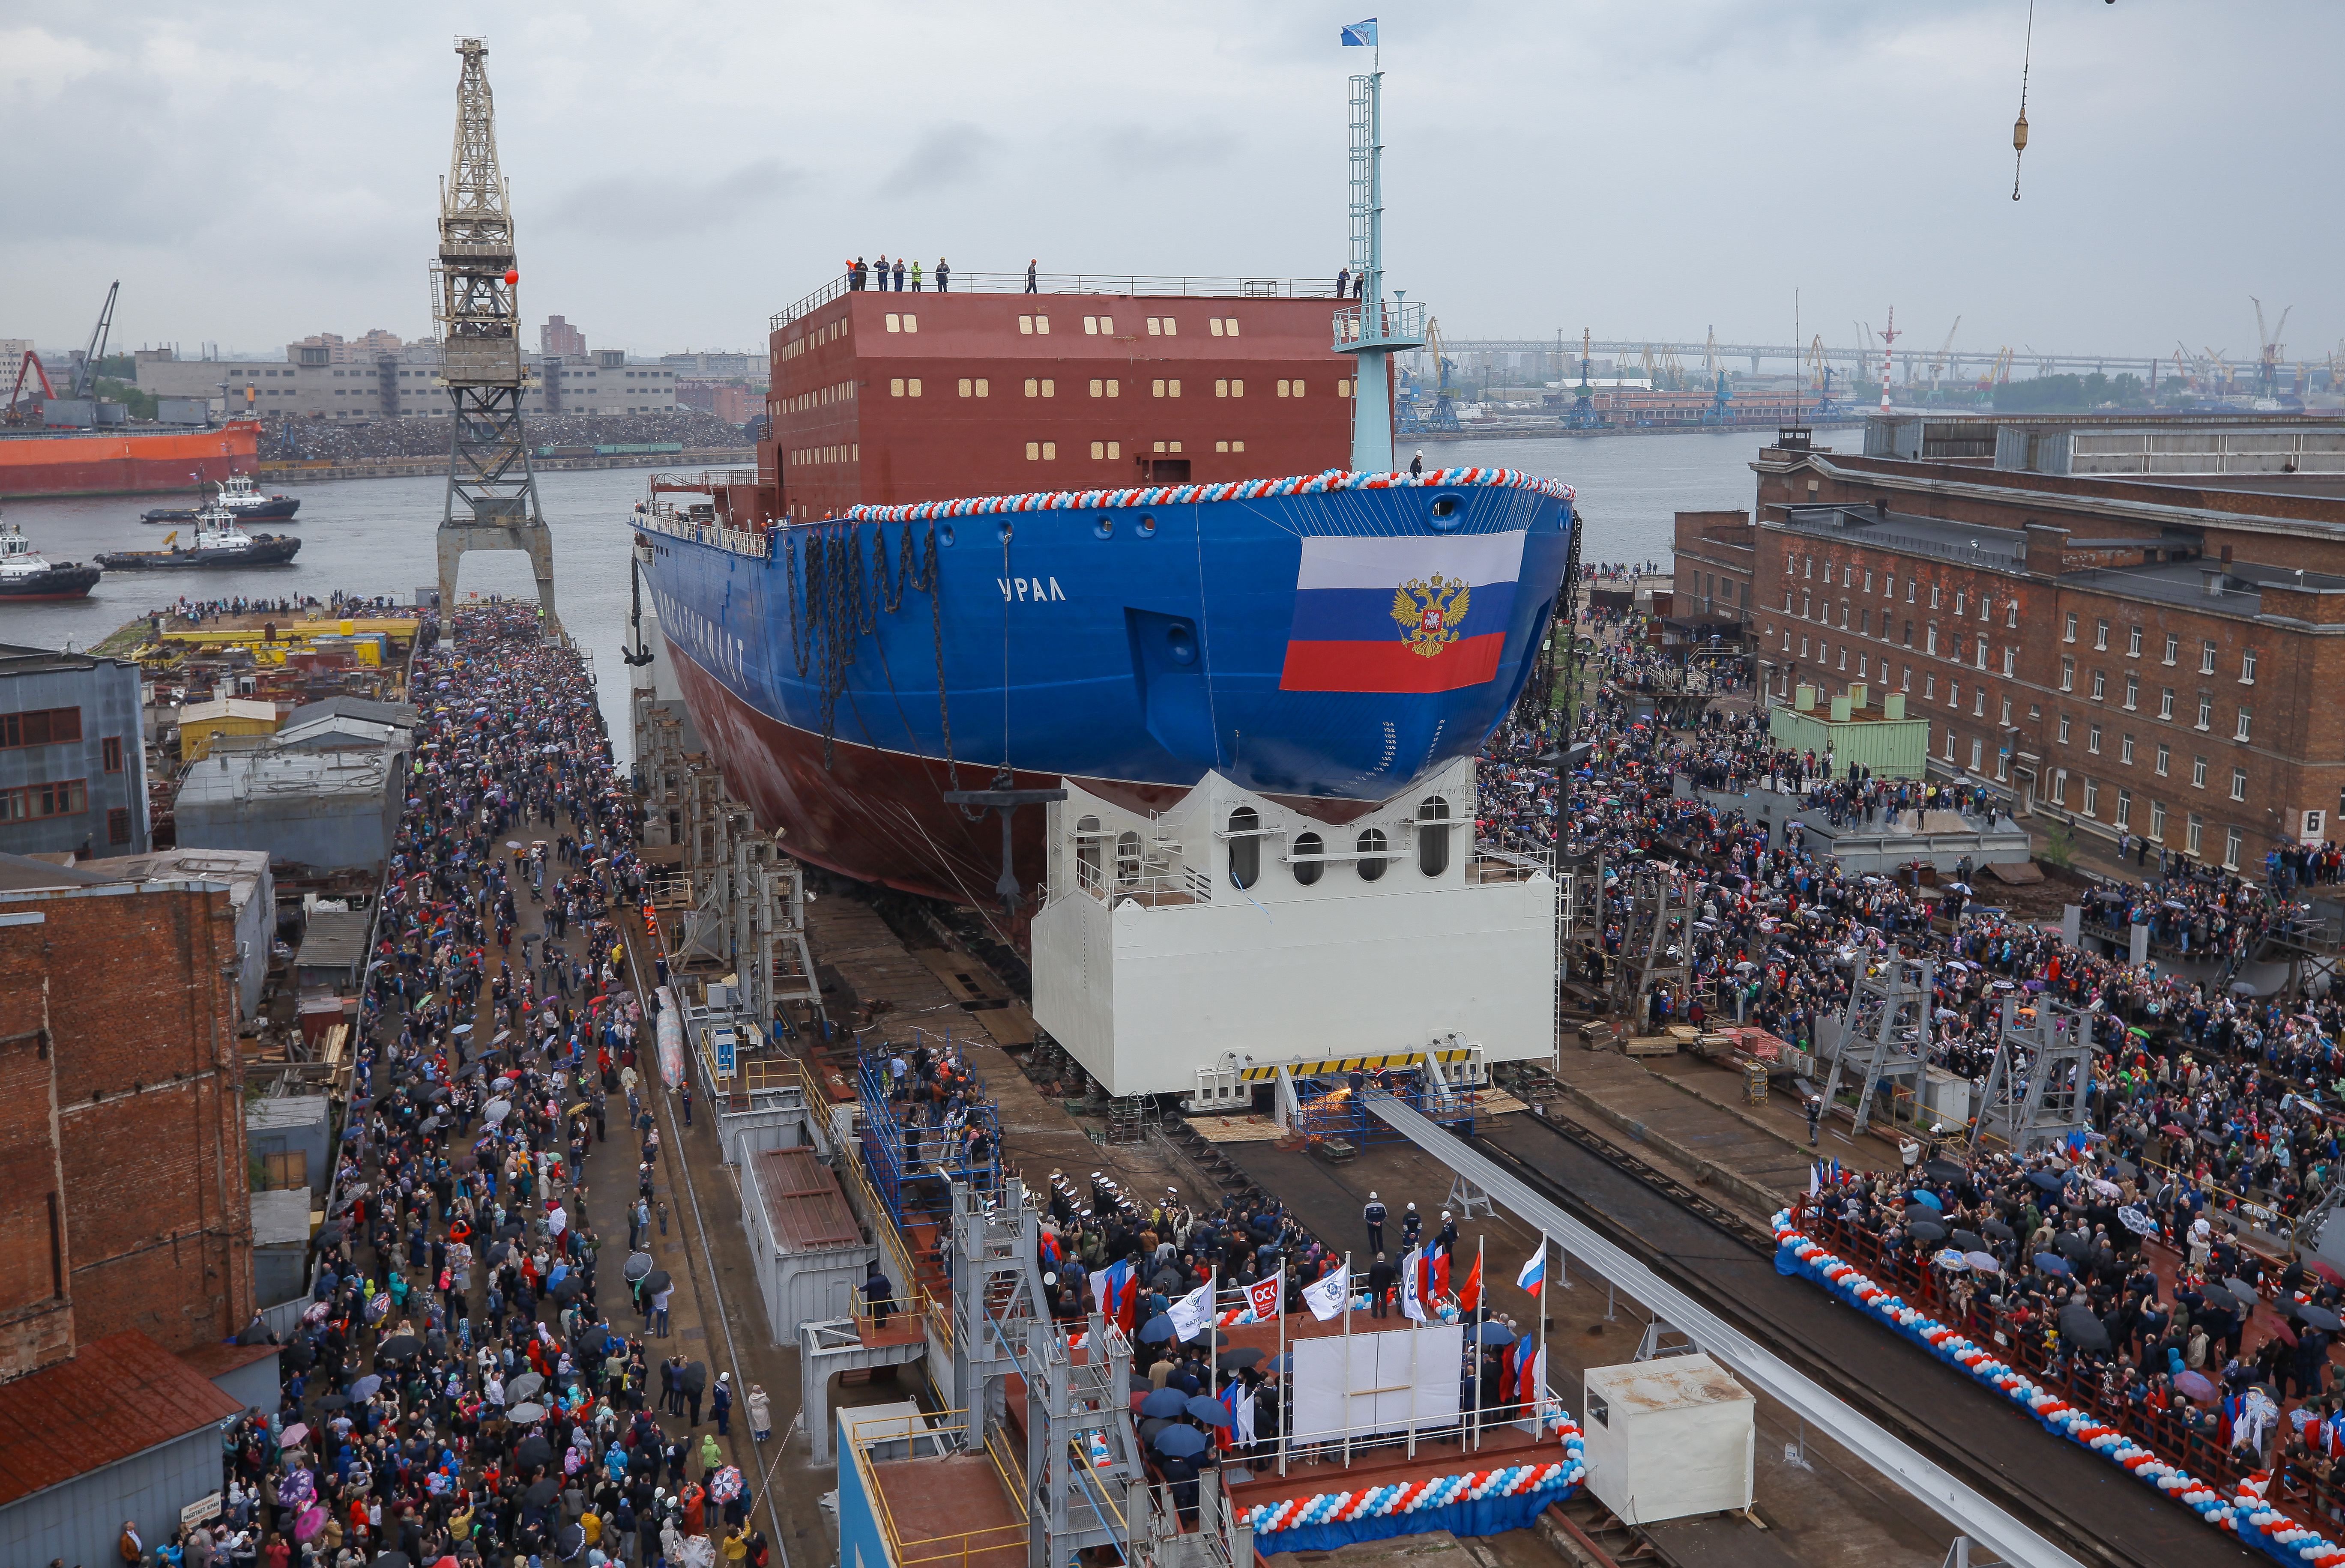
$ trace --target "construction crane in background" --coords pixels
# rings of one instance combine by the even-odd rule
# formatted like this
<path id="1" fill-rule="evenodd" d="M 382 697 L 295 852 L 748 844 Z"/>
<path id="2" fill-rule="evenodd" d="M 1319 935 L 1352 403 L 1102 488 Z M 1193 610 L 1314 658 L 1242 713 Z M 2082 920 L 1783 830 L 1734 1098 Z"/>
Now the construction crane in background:
<path id="1" fill-rule="evenodd" d="M 2268 333 L 2265 329 L 2265 317 L 2259 299 L 2251 296 L 2257 319 L 2259 351 L 2257 396 L 2269 400 L 2278 397 L 2279 357 L 2285 345 L 2279 340 L 2293 306 L 2283 308 L 2278 325 Z"/>
<path id="2" fill-rule="evenodd" d="M 2007 383 L 2010 379 L 2010 369 L 2014 355 L 2013 349 L 2008 345 L 2002 347 L 1986 371 L 1983 373 L 1976 383 L 1976 390 L 1984 392 L 1990 391 L 1994 386 Z"/>
<path id="3" fill-rule="evenodd" d="M 1827 418 L 1840 411 L 1833 402 L 1832 392 L 1832 369 L 1820 334 L 1816 334 L 1810 346 L 1807 359 L 1812 387 L 1819 397 L 1813 417 Z"/>
<path id="4" fill-rule="evenodd" d="M 117 279 L 110 287 L 87 347 L 73 362 L 69 395 L 76 400 L 94 396 L 98 364 L 104 358 L 120 284 Z"/>
<path id="5" fill-rule="evenodd" d="M 1703 363 L 1703 376 L 1706 383 L 1713 383 L 1721 372 L 1716 346 L 1714 326 L 1707 329 Z"/>
<path id="6" fill-rule="evenodd" d="M 1592 430 L 1600 428 L 1601 420 L 1594 409 L 1589 377 L 1589 363 L 1592 337 L 1590 330 L 1584 327 L 1579 383 L 1567 422 L 1568 428 L 1574 430 Z"/>
<path id="7" fill-rule="evenodd" d="M 1893 373 L 1893 352 L 1894 340 L 1903 334 L 1894 326 L 1894 305 L 1890 308 L 1886 325 L 1880 334 L 1882 348 L 1882 388 L 1880 408 L 1885 411 L 1891 408 L 1890 384 Z"/>
<path id="8" fill-rule="evenodd" d="M 2225 356 L 2225 351 L 2209 348 L 2203 350 L 2208 368 L 2208 373 L 2216 395 L 2226 396 L 2232 392 L 2236 371 Z"/>
<path id="9" fill-rule="evenodd" d="M 27 410 L 37 410 L 56 396 L 43 363 L 36 351 L 26 349 L 16 368 L 14 384 L 5 408 L 0 408 L 0 425 L 14 427 L 25 423 L 28 418 Z M 37 379 L 40 394 L 38 400 L 26 400 L 24 396 L 28 375 Z"/>
<path id="10" fill-rule="evenodd" d="M 1941 377 L 1946 366 L 1952 344 L 1959 329 L 1961 319 L 1958 315 L 1944 341 L 1931 365 L 1930 370 L 1931 387 L 1931 395 L 1934 400 L 1939 397 Z"/>
<path id="11" fill-rule="evenodd" d="M 1427 320 L 1424 352 L 1430 357 L 1436 392 L 1431 413 L 1426 412 L 1421 391 L 1411 396 L 1403 410 L 1399 427 L 1402 433 L 1416 434 L 1432 431 L 1455 432 L 1460 429 L 1449 377 L 1455 361 L 1446 355 L 1436 317 Z"/>

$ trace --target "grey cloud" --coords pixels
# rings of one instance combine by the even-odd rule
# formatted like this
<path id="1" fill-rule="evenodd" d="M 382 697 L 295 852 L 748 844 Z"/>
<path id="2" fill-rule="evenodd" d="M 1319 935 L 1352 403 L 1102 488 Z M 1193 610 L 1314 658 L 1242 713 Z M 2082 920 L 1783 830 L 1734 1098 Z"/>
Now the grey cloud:
<path id="1" fill-rule="evenodd" d="M 1169 127 L 1122 125 L 1099 128 L 1088 134 L 1107 163 L 1123 169 L 1152 170 L 1169 165 L 1213 165 L 1226 161 L 1241 146 L 1240 138 L 1230 132 L 1207 126 Z"/>
<path id="2" fill-rule="evenodd" d="M 685 180 L 647 173 L 609 177 L 586 183 L 556 198 L 544 220 L 554 229 L 612 233 L 669 233 L 714 229 L 755 216 L 757 207 L 775 202 L 804 181 L 804 174 L 774 157 L 754 160 L 704 180 Z M 517 197 L 518 217 L 527 222 L 526 202 Z"/>
<path id="3" fill-rule="evenodd" d="M 991 154 L 1000 147 L 1000 140 L 973 123 L 958 121 L 936 125 L 921 134 L 909 154 L 881 182 L 878 189 L 882 196 L 904 196 L 947 188 L 970 181 L 981 174 Z"/>

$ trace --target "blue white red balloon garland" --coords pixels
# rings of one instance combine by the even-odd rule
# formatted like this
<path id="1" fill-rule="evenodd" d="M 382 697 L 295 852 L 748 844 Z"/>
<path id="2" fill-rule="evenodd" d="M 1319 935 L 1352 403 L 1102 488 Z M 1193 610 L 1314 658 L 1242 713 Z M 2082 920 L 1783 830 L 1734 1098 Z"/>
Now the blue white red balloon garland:
<path id="1" fill-rule="evenodd" d="M 1966 1336 L 1911 1308 L 1841 1258 L 1809 1239 L 1796 1228 L 1787 1209 L 1773 1219 L 1778 1270 L 1815 1280 L 1840 1299 L 1890 1324 L 2033 1413 L 2047 1430 L 2088 1447 L 2198 1513 L 2208 1524 L 2229 1532 L 2290 1568 L 2345 1568 L 2345 1548 L 2269 1504 L 2262 1490 L 2269 1477 L 2243 1481 L 2230 1497 L 2035 1382 Z"/>
<path id="2" fill-rule="evenodd" d="M 1568 484 L 1506 467 L 1467 467 L 1429 470 L 1421 476 L 1402 472 L 1383 473 L 1331 469 L 1314 475 L 1168 486 L 1031 493 L 890 505 L 856 505 L 844 514 L 848 521 L 901 522 L 1020 512 L 1178 505 L 1368 489 L 1491 487 L 1524 489 L 1568 501 L 1577 494 Z"/>
<path id="3" fill-rule="evenodd" d="M 1244 1519 L 1258 1537 L 1294 1529 L 1376 1516 L 1416 1512 L 1487 1497 L 1556 1492 L 1559 1501 L 1584 1478 L 1583 1444 L 1578 1427 L 1567 1421 L 1562 1424 L 1567 1458 L 1561 1462 L 1528 1463 L 1291 1499 L 1246 1510 Z"/>

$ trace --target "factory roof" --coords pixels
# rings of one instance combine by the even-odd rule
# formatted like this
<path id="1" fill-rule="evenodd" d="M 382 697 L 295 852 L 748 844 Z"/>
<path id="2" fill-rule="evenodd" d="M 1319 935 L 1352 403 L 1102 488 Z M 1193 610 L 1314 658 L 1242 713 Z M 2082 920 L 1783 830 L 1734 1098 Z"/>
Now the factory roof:
<path id="1" fill-rule="evenodd" d="M 81 1347 L 72 1359 L 0 1385 L 0 1505 L 5 1505 L 242 1413 L 242 1407 L 206 1377 L 138 1331 L 127 1330 Z"/>
<path id="2" fill-rule="evenodd" d="M 250 1195 L 253 1246 L 306 1244 L 310 1235 L 311 1189 L 306 1186 L 295 1189 L 256 1191 Z"/>
<path id="3" fill-rule="evenodd" d="M 89 860 L 78 868 L 98 881 L 204 880 L 226 884 L 230 891 L 230 906 L 241 908 L 254 896 L 269 869 L 269 856 L 265 851 L 190 847 L 159 850 L 144 855 Z"/>
<path id="4" fill-rule="evenodd" d="M 232 718 L 276 723 L 279 717 L 275 703 L 269 702 L 229 696 L 216 698 L 203 703 L 185 704 L 178 711 L 177 721 L 182 727 Z"/>
<path id="5" fill-rule="evenodd" d="M 330 1101 L 325 1095 L 283 1095 L 270 1096 L 250 1102 L 247 1107 L 246 1124 L 249 1130 L 308 1128 L 328 1119 L 330 1115 Z"/>
<path id="6" fill-rule="evenodd" d="M 418 709 L 412 704 L 386 703 L 350 696 L 335 696 L 296 707 L 285 717 L 287 729 L 330 717 L 359 720 L 368 723 L 412 728 L 418 721 Z"/>
<path id="7" fill-rule="evenodd" d="M 755 1173 L 776 1242 L 784 1251 L 797 1252 L 858 1246 L 863 1241 L 860 1227 L 844 1198 L 836 1178 L 810 1148 L 794 1148 L 762 1151 L 755 1156 Z"/>
<path id="8" fill-rule="evenodd" d="M 76 867 L 66 866 L 46 858 L 0 853 L 0 890 L 15 891 L 101 885 L 110 878 L 90 875 Z"/>
<path id="9" fill-rule="evenodd" d="M 320 752 L 271 750 L 250 752 L 221 751 L 188 770 L 179 791 L 179 805 L 242 800 L 340 795 L 381 798 L 390 784 L 391 771 L 387 755 L 381 752 Z"/>
<path id="10" fill-rule="evenodd" d="M 345 715 L 321 714 L 310 720 L 289 718 L 274 735 L 274 744 L 282 748 L 312 751 L 346 749 L 358 750 L 403 745 L 412 734 L 409 726 Z"/>
<path id="11" fill-rule="evenodd" d="M 1851 541 L 1931 555 L 1992 569 L 2018 571 L 2025 555 L 2025 536 L 2023 531 L 1955 522 L 1918 515 L 1857 506 L 1822 505 L 1788 507 L 1784 525 L 1799 532 L 1847 536 Z"/>
<path id="12" fill-rule="evenodd" d="M 2175 604 L 2185 604 L 2219 613 L 2251 616 L 2262 615 L 2262 593 L 2267 587 L 2315 594 L 2345 594 L 2345 576 L 2242 561 L 2220 562 L 2202 558 L 2086 570 L 2062 574 L 2061 582 L 2066 585 Z"/>
<path id="13" fill-rule="evenodd" d="M 347 967 L 354 972 L 363 958 L 371 920 L 367 912 L 318 909 L 310 913 L 296 961 L 299 968 Z"/>
<path id="14" fill-rule="evenodd" d="M 0 643 L 0 675 L 31 674 L 89 670 L 101 663 L 120 664 L 127 662 L 110 659 L 102 659 L 91 654 L 5 643 Z"/>

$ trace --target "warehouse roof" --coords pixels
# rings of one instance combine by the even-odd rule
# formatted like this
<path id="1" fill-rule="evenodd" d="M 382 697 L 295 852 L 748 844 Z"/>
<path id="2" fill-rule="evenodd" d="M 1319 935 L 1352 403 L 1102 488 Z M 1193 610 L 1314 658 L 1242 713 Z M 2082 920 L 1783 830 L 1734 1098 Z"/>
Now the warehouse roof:
<path id="1" fill-rule="evenodd" d="M 216 802 L 338 796 L 382 797 L 390 780 L 390 765 L 383 753 L 268 751 L 248 753 L 218 752 L 188 770 L 179 791 L 179 808 Z"/>
<path id="2" fill-rule="evenodd" d="M 142 1333 L 129 1330 L 84 1346 L 68 1361 L 0 1385 L 0 1506 L 14 1502 L 239 1415 L 242 1408 L 204 1376 Z"/>
<path id="3" fill-rule="evenodd" d="M 81 864 L 80 869 L 98 881 L 147 881 L 203 880 L 225 884 L 229 888 L 231 907 L 243 908 L 250 900 L 269 871 L 269 856 L 266 851 L 190 847 L 156 851 L 147 855 L 94 859 Z"/>
<path id="4" fill-rule="evenodd" d="M 310 1237 L 311 1189 L 306 1187 L 257 1191 L 250 1194 L 252 1242 L 255 1247 L 307 1243 Z"/>
<path id="5" fill-rule="evenodd" d="M 178 712 L 177 722 L 183 727 L 232 718 L 276 723 L 279 717 L 274 703 L 229 696 L 184 705 Z"/>
<path id="6" fill-rule="evenodd" d="M 836 1177 L 810 1148 L 794 1148 L 762 1151 L 756 1156 L 755 1171 L 776 1242 L 786 1251 L 801 1252 L 861 1245 L 863 1238 L 859 1225 L 843 1197 Z"/>
<path id="7" fill-rule="evenodd" d="M 412 704 L 386 703 L 350 696 L 336 696 L 296 707 L 285 717 L 288 728 L 328 717 L 355 719 L 373 723 L 384 723 L 412 729 L 418 722 L 418 709 Z"/>
<path id="8" fill-rule="evenodd" d="M 342 966 L 355 971 L 362 961 L 371 917 L 364 911 L 313 910 L 295 962 L 299 968 Z"/>

